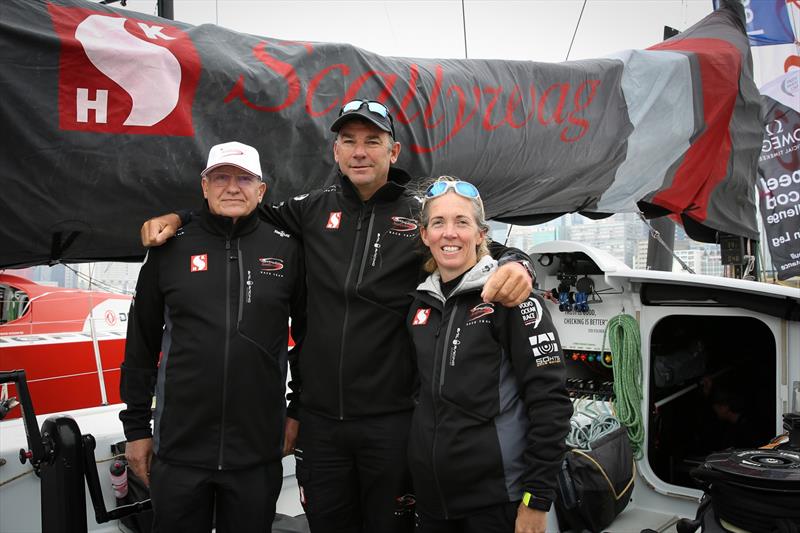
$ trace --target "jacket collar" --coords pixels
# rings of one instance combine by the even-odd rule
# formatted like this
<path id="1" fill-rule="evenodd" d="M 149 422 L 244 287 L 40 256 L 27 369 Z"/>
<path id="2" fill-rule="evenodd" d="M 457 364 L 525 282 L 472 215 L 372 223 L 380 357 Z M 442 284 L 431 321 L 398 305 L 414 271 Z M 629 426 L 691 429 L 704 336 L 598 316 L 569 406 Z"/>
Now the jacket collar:
<path id="1" fill-rule="evenodd" d="M 375 193 L 366 203 L 379 202 L 389 202 L 394 200 L 401 196 L 406 190 L 406 186 L 412 178 L 405 170 L 395 167 L 390 167 L 388 176 L 387 183 L 379 189 Z M 361 202 L 361 199 L 355 187 L 346 175 L 342 174 L 340 170 L 337 170 L 344 196 L 355 201 Z"/>
<path id="2" fill-rule="evenodd" d="M 208 232 L 232 239 L 238 237 L 251 233 L 256 229 L 259 223 L 258 211 L 258 207 L 248 215 L 240 218 L 235 224 L 232 218 L 213 214 L 210 212 L 207 201 L 204 201 L 200 219 L 201 226 Z"/>
<path id="3" fill-rule="evenodd" d="M 459 294 L 482 288 L 489 277 L 497 268 L 497 261 L 488 255 L 481 258 L 476 265 L 471 268 L 464 276 L 458 286 L 455 287 L 449 297 L 451 298 Z M 416 288 L 418 292 L 430 294 L 443 303 L 446 299 L 443 294 L 440 287 L 441 277 L 438 270 L 430 275 Z"/>

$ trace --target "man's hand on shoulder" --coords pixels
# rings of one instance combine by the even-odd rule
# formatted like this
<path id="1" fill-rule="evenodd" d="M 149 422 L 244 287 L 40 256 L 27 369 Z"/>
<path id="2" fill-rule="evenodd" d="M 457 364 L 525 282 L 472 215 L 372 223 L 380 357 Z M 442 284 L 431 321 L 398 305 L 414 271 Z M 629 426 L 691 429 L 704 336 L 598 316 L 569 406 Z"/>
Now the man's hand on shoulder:
<path id="1" fill-rule="evenodd" d="M 532 290 L 532 279 L 527 269 L 517 261 L 509 261 L 498 268 L 489 278 L 484 286 L 481 296 L 484 302 L 497 302 L 507 307 L 514 307 L 522 303 L 530 294 Z"/>
<path id="2" fill-rule="evenodd" d="M 148 247 L 161 246 L 170 238 L 174 236 L 177 230 L 181 225 L 180 217 L 177 214 L 171 213 L 169 214 L 153 218 L 146 221 L 142 226 L 140 231 L 141 241 L 143 246 Z"/>

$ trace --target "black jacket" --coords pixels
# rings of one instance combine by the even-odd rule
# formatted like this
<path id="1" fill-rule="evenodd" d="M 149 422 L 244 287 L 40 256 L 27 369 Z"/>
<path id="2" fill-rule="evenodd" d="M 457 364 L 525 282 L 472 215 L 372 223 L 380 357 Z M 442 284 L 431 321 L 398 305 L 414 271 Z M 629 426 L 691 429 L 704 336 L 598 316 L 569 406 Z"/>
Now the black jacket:
<path id="1" fill-rule="evenodd" d="M 206 209 L 197 222 L 184 227 L 177 236 L 162 247 L 150 250 L 140 273 L 130 315 L 121 381 L 121 395 L 128 408 L 120 413 L 128 441 L 150 437 L 151 400 L 155 386 L 154 451 L 164 461 L 217 469 L 239 468 L 281 459 L 287 359 L 288 321 L 291 312 L 293 337 L 300 343 L 304 327 L 303 260 L 299 243 L 287 233 L 260 221 L 255 212 L 233 224 L 230 218 L 214 216 Z"/>
<path id="2" fill-rule="evenodd" d="M 411 409 L 414 372 L 411 343 L 404 322 L 411 300 L 410 293 L 422 277 L 417 220 L 421 203 L 405 186 L 409 180 L 408 173 L 392 167 L 387 183 L 366 202 L 361 200 L 355 188 L 345 176 L 340 176 L 340 184 L 298 196 L 286 202 L 260 210 L 264 218 L 298 236 L 303 242 L 307 271 L 309 331 L 301 350 L 293 351 L 291 409 L 296 408 L 298 397 L 302 407 L 321 415 L 341 419 L 390 413 Z M 523 253 L 494 245 L 494 253 L 505 252 L 508 259 L 527 258 Z"/>
<path id="3" fill-rule="evenodd" d="M 565 386 L 565 368 L 558 336 L 546 308 L 535 295 L 512 309 L 481 302 L 480 291 L 495 262 L 486 256 L 467 273 L 447 299 L 441 294 L 438 274 L 431 275 L 418 289 L 407 319 L 407 326 L 413 339 L 420 379 L 419 404 L 414 413 L 409 443 L 409 460 L 419 508 L 425 513 L 438 518 L 459 518 L 483 507 L 521 500 L 524 490 L 544 500 L 554 501 L 557 473 L 564 455 L 572 408 Z"/>

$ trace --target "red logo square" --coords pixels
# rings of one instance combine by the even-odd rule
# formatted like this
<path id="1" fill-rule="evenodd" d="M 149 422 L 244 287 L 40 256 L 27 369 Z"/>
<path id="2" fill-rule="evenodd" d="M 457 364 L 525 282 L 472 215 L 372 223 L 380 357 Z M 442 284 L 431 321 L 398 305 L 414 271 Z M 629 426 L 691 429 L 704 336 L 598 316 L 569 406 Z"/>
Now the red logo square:
<path id="1" fill-rule="evenodd" d="M 199 56 L 189 36 L 176 26 L 82 8 L 56 6 L 49 4 L 48 8 L 56 31 L 61 41 L 58 96 L 59 124 L 62 129 L 111 133 L 193 136 L 192 106 L 201 70 Z"/>
<path id="2" fill-rule="evenodd" d="M 190 271 L 193 272 L 207 271 L 208 265 L 207 254 L 200 254 L 191 256 L 190 267 Z"/>
<path id="3" fill-rule="evenodd" d="M 328 229 L 339 229 L 341 221 L 341 217 L 342 213 L 340 212 L 330 212 L 328 220 L 326 227 Z"/>
<path id="4" fill-rule="evenodd" d="M 431 310 L 430 308 L 418 308 L 415 313 L 414 317 L 412 321 L 412 326 L 418 326 L 427 324 L 428 320 Z"/>

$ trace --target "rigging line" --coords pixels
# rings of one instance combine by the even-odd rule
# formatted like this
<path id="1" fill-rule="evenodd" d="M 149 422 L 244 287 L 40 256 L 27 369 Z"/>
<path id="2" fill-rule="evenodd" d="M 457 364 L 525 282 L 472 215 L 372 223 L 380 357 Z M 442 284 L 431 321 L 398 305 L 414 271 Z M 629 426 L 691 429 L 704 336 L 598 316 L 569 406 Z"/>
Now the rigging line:
<path id="1" fill-rule="evenodd" d="M 462 20 L 462 25 L 464 41 L 464 51 L 465 59 L 469 58 L 468 54 L 467 39 L 467 33 L 465 15 L 465 0 L 461 0 Z"/>
<path id="2" fill-rule="evenodd" d="M 573 34 L 565 60 L 568 61 L 574 41 L 578 31 L 586 5 L 588 0 L 584 0 L 575 28 Z"/>
<path id="3" fill-rule="evenodd" d="M 683 261 L 676 253 L 660 236 L 660 232 L 655 229 L 645 217 L 642 212 L 638 212 L 639 218 L 648 226 L 651 236 L 663 247 L 667 250 L 680 265 L 683 269 L 691 274 L 696 274 L 696 272 Z"/>

